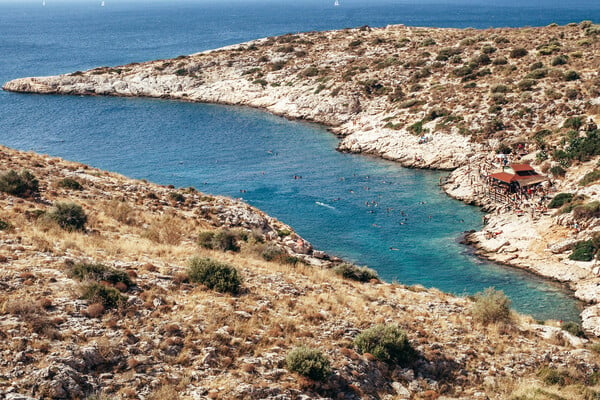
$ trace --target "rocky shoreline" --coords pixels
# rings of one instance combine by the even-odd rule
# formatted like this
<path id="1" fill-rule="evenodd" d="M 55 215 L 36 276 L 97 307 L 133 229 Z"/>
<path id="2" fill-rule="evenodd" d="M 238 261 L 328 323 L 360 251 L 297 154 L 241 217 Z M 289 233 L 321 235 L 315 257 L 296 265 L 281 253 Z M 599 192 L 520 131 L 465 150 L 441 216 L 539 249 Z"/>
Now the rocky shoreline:
<path id="1" fill-rule="evenodd" d="M 500 146 L 518 141 L 536 145 L 527 160 L 540 165 L 536 156 L 560 145 L 566 121 L 577 115 L 599 122 L 600 105 L 599 46 L 594 25 L 584 22 L 560 27 L 474 30 L 438 29 L 397 26 L 375 29 L 366 27 L 341 31 L 309 33 L 262 39 L 225 48 L 176 58 L 110 68 L 104 67 L 60 76 L 16 79 L 3 85 L 4 90 L 30 93 L 125 96 L 143 96 L 256 107 L 286 117 L 314 121 L 325 125 L 342 138 L 338 148 L 343 151 L 372 154 L 395 161 L 406 167 L 452 170 L 443 190 L 451 196 L 482 207 L 490 212 L 484 229 L 469 238 L 480 254 L 488 258 L 566 283 L 587 306 L 582 316 L 584 328 L 600 336 L 600 294 L 597 262 L 572 262 L 566 258 L 576 241 L 586 239 L 598 230 L 598 218 L 579 222 L 582 227 L 575 235 L 569 227 L 574 223 L 572 216 L 549 214 L 535 217 L 502 212 L 502 206 L 491 202 L 473 183 L 472 171 L 481 170 Z M 556 191 L 584 192 L 591 201 L 598 200 L 598 184 L 577 187 L 578 180 L 596 167 L 596 157 L 569 170 L 565 178 L 554 177 Z M 550 132 L 543 148 L 534 136 L 545 130 Z M 559 164 L 548 159 L 546 169 Z"/>

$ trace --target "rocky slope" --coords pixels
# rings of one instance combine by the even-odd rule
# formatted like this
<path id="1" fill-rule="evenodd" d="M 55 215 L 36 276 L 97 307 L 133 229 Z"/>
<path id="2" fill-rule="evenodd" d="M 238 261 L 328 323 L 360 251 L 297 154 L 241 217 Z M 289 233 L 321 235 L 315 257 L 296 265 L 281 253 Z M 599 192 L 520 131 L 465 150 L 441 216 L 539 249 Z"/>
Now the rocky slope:
<path id="1" fill-rule="evenodd" d="M 307 262 L 299 262 L 298 244 L 303 243 L 289 227 L 238 201 L 204 195 L 193 190 L 159 186 L 54 158 L 1 148 L 0 172 L 28 169 L 39 182 L 38 194 L 18 196 L 0 192 L 0 396 L 7 399 L 125 399 L 318 399 L 482 399 L 551 398 L 588 399 L 600 394 L 598 344 L 571 335 L 550 322 L 542 326 L 523 316 L 484 324 L 470 299 L 450 296 L 434 290 L 372 281 L 363 283 L 341 278 L 320 261 L 305 255 Z M 405 330 L 416 356 L 404 364 L 384 363 L 369 353 L 359 354 L 353 342 L 358 334 L 377 323 L 396 324 Z M 234 265 L 244 278 L 239 294 L 220 293 L 190 281 L 188 262 L 195 255 Z M 288 371 L 285 357 L 298 344 L 320 349 L 331 363 L 332 375 L 320 383 Z M 88 218 L 83 230 L 65 230 L 47 217 L 59 201 L 80 204 Z M 110 276 L 98 283 L 78 279 L 75 266 L 90 262 L 101 263 L 116 275 L 121 271 L 127 277 L 112 285 Z M 223 232 L 224 227 L 237 234 L 236 245 L 227 251 L 205 249 L 196 243 L 200 232 Z M 91 284 L 119 289 L 126 298 L 115 307 L 82 296 Z M 265 261 L 265 250 L 273 246 L 288 249 L 273 261 Z M 304 242 L 303 253 L 311 253 L 310 246 Z"/>

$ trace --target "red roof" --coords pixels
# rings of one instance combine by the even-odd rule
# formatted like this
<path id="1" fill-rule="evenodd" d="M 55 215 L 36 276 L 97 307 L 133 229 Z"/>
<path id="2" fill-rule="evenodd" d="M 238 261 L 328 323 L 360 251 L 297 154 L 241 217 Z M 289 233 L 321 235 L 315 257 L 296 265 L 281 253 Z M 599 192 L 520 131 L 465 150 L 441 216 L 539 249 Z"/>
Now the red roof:
<path id="1" fill-rule="evenodd" d="M 491 178 L 499 180 L 506 183 L 510 183 L 515 181 L 517 176 L 513 174 L 510 174 L 506 172 L 497 172 L 499 173 L 494 173 L 490 175 Z"/>
<path id="2" fill-rule="evenodd" d="M 516 174 L 510 174 L 506 172 L 499 172 L 488 175 L 492 178 L 503 182 L 509 184 L 514 182 L 518 182 L 521 187 L 528 186 L 546 181 L 547 179 L 546 177 L 538 174 L 527 176 L 520 176 Z"/>
<path id="3" fill-rule="evenodd" d="M 510 166 L 515 172 L 528 171 L 534 171 L 533 167 L 532 167 L 528 164 L 510 164 Z"/>

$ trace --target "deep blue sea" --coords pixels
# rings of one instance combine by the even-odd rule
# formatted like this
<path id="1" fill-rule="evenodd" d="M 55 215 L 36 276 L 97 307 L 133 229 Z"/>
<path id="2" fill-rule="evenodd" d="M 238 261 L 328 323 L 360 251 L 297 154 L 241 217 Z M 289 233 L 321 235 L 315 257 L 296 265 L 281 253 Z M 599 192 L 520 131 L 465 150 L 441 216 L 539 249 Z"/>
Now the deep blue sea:
<path id="1" fill-rule="evenodd" d="M 0 143 L 17 149 L 31 150 L 82 162 L 137 178 L 184 187 L 193 186 L 204 192 L 240 197 L 294 227 L 317 248 L 376 269 L 385 280 L 422 285 L 457 294 L 472 294 L 490 286 L 503 290 L 511 299 L 515 308 L 541 319 L 578 320 L 579 305 L 559 286 L 521 271 L 484 262 L 472 256 L 468 248 L 458 244 L 462 231 L 481 228 L 481 211 L 446 197 L 436 186 L 444 173 L 404 169 L 388 161 L 336 152 L 337 139 L 318 125 L 286 120 L 253 109 L 146 99 L 67 97 L 0 93 Z M 52 1 L 4 1 L 0 0 L 0 82 L 23 76 L 60 74 L 100 66 L 173 57 L 263 37 L 292 32 L 394 24 L 449 27 L 534 26 L 585 20 L 600 21 L 600 2 L 516 1 L 341 1 L 340 7 L 333 7 L 333 1 L 106 1 L 104 8 L 95 0 Z"/>

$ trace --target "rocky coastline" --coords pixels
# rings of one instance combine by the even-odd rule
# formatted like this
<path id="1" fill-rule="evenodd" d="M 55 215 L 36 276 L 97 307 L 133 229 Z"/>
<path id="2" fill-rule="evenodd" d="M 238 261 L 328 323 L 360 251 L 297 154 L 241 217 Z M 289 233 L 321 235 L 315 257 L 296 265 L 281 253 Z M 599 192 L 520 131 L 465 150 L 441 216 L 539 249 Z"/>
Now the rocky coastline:
<path id="1" fill-rule="evenodd" d="M 341 138 L 339 150 L 372 154 L 396 161 L 406 167 L 451 170 L 443 189 L 451 196 L 482 207 L 490 213 L 483 230 L 470 235 L 469 239 L 481 255 L 567 284 L 587 306 L 582 315 L 584 328 L 600 336 L 599 271 L 597 261 L 579 262 L 567 260 L 575 242 L 590 238 L 598 229 L 598 217 L 580 221 L 571 214 L 518 215 L 491 201 L 483 192 L 479 178 L 485 165 L 491 164 L 495 153 L 516 143 L 525 143 L 531 150 L 523 159 L 546 171 L 563 164 L 548 157 L 550 151 L 564 150 L 569 121 L 575 118 L 600 123 L 600 44 L 597 26 L 585 21 L 578 24 L 538 28 L 466 30 L 391 26 L 376 29 L 367 27 L 340 31 L 308 33 L 261 39 L 221 49 L 164 60 L 114 67 L 104 67 L 59 76 L 16 79 L 2 86 L 7 91 L 31 93 L 81 95 L 139 96 L 257 107 L 278 115 L 318 122 L 327 126 Z M 553 194 L 568 191 L 577 195 L 581 193 L 591 202 L 598 200 L 598 181 L 582 186 L 576 183 L 596 168 L 597 155 L 575 163 L 561 176 L 550 176 L 554 183 Z M 584 135 L 581 124 L 574 129 Z M 580 228 L 575 233 L 571 227 L 576 223 Z"/>

